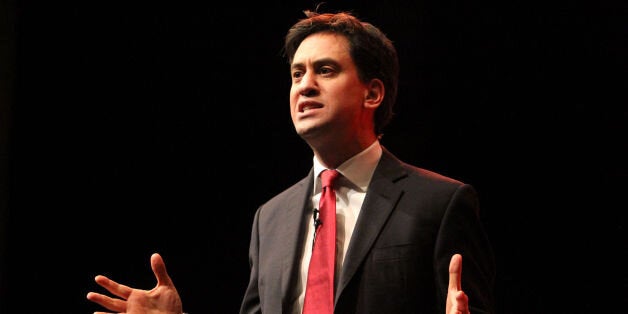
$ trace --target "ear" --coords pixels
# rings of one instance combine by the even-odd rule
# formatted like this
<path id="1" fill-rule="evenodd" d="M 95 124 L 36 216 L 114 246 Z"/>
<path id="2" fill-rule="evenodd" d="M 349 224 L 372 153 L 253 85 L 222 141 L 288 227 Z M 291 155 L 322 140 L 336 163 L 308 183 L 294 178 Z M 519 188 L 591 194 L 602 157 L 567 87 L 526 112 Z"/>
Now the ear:
<path id="1" fill-rule="evenodd" d="M 385 92 L 385 88 L 383 82 L 379 79 L 372 79 L 369 83 L 367 87 L 365 98 L 365 102 L 364 103 L 365 107 L 375 109 L 380 105 L 384 98 Z"/>

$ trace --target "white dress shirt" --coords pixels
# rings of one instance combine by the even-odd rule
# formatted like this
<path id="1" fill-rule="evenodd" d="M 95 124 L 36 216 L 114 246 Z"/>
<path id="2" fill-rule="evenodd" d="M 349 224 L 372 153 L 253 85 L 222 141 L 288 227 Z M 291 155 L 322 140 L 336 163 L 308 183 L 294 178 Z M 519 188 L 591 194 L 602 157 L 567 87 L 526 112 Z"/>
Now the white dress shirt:
<path id="1" fill-rule="evenodd" d="M 374 171 L 382 154 L 380 143 L 376 140 L 372 145 L 343 163 L 336 169 L 343 175 L 335 181 L 336 203 L 336 274 L 334 278 L 338 279 L 355 225 L 370 182 Z M 294 308 L 294 313 L 298 314 L 302 312 L 309 262 L 311 257 L 314 231 L 312 211 L 309 215 L 306 228 L 306 241 L 301 260 L 300 274 L 297 286 L 298 292 Z M 325 168 L 314 155 L 313 161 L 314 179 L 314 188 L 311 200 L 311 208 L 317 208 L 321 195 L 321 185 L 319 175 Z"/>

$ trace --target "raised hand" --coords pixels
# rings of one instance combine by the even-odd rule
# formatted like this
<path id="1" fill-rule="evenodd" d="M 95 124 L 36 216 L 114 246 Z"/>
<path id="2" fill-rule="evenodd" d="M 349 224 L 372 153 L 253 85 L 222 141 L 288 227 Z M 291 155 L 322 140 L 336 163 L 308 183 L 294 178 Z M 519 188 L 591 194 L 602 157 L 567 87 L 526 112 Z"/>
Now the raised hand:
<path id="1" fill-rule="evenodd" d="M 151 257 L 151 267 L 157 280 L 156 286 L 150 290 L 143 290 L 129 287 L 118 283 L 110 279 L 105 276 L 99 275 L 95 277 L 95 282 L 108 291 L 119 298 L 116 298 L 95 292 L 88 292 L 87 299 L 102 306 L 107 309 L 116 313 L 137 314 L 182 314 L 182 303 L 179 295 L 173 283 L 166 270 L 165 264 L 162 258 L 158 253 L 154 253 Z M 107 312 L 95 312 L 95 314 L 104 314 Z"/>
<path id="2" fill-rule="evenodd" d="M 449 269 L 449 281 L 446 305 L 446 314 L 470 314 L 468 303 L 468 297 L 461 288 L 462 264 L 462 256 L 459 254 L 454 254 L 451 259 Z"/>

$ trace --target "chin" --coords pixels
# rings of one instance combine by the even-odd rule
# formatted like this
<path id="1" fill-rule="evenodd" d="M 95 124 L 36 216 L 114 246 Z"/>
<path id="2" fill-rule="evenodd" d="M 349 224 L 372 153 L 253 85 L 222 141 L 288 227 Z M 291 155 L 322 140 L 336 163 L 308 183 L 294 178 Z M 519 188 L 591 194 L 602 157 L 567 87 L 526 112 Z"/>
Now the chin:
<path id="1" fill-rule="evenodd" d="M 318 129 L 314 127 L 310 127 L 300 126 L 299 127 L 295 127 L 296 131 L 297 134 L 301 137 L 305 139 L 310 138 L 314 136 L 318 133 L 317 130 Z"/>

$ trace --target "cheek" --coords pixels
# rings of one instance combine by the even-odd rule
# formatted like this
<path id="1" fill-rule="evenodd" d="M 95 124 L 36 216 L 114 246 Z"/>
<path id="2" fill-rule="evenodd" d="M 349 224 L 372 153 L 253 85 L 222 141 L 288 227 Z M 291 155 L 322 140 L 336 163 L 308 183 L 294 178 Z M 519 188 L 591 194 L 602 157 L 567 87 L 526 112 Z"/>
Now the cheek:
<path id="1" fill-rule="evenodd" d="M 293 109 L 296 105 L 298 98 L 298 93 L 297 93 L 295 88 L 293 86 L 290 90 L 289 99 L 290 108 Z"/>
<path id="2" fill-rule="evenodd" d="M 293 120 L 294 121 L 296 114 L 296 98 L 292 97 L 292 95 L 290 96 L 289 107 L 290 115 Z"/>

